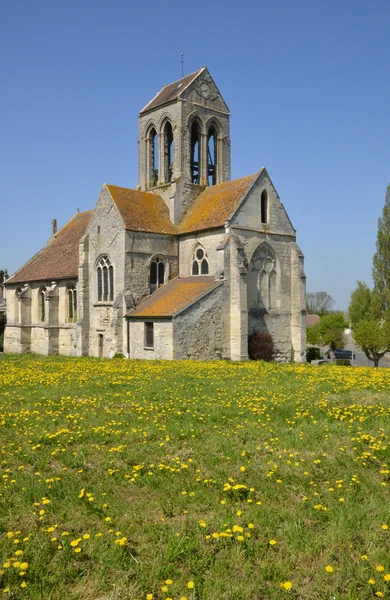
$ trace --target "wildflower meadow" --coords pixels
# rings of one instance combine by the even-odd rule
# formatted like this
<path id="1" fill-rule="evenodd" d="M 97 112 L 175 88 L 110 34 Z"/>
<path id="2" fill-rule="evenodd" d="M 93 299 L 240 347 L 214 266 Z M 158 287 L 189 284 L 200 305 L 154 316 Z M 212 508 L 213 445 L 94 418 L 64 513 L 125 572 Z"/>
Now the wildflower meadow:
<path id="1" fill-rule="evenodd" d="M 40 600 L 149 600 L 364 599 L 390 596 L 390 422 L 390 370 L 348 367 L 214 362 L 157 362 L 26 356 L 0 356 L 0 437 L 1 455 L 0 512 L 0 597 Z"/>

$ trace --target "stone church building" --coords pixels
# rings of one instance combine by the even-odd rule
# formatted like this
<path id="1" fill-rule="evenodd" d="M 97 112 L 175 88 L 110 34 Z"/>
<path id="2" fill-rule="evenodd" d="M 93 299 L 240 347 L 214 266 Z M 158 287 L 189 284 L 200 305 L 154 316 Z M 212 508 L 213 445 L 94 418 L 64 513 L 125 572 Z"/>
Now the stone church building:
<path id="1" fill-rule="evenodd" d="M 104 183 L 94 209 L 74 215 L 67 224 L 57 231 L 55 219 L 52 225 L 52 235 L 45 247 L 6 281 L 7 325 L 5 335 L 5 352 L 29 352 L 78 356 L 112 357 L 119 352 L 130 358 L 151 359 L 220 359 L 244 360 L 248 358 L 248 335 L 256 330 L 269 332 L 274 340 L 279 361 L 304 361 L 306 332 L 304 259 L 296 240 L 296 232 L 265 168 L 252 175 L 235 180 L 230 180 L 230 112 L 206 67 L 165 87 L 139 112 L 139 135 L 138 186 L 134 190 Z"/>

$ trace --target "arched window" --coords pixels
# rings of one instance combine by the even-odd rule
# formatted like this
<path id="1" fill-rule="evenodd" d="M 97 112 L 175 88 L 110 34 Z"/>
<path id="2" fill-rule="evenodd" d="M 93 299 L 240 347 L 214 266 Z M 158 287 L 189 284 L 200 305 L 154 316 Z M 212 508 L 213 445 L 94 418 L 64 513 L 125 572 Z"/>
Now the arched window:
<path id="1" fill-rule="evenodd" d="M 21 288 L 17 288 L 19 289 L 16 289 L 14 297 L 14 322 L 17 323 L 19 322 L 19 299 L 21 296 L 21 292 L 22 292 Z"/>
<path id="2" fill-rule="evenodd" d="M 40 320 L 41 322 L 45 322 L 46 315 L 45 304 L 45 295 L 46 289 L 42 287 L 39 291 L 39 310 Z"/>
<path id="3" fill-rule="evenodd" d="M 193 257 L 192 266 L 192 275 L 209 275 L 209 268 L 206 254 L 202 246 L 197 246 L 194 253 Z"/>
<path id="4" fill-rule="evenodd" d="M 207 148 L 208 156 L 207 167 L 208 185 L 211 186 L 217 184 L 217 133 L 216 129 L 213 124 L 208 131 Z"/>
<path id="5" fill-rule="evenodd" d="M 156 130 L 153 126 L 149 131 L 148 138 L 148 160 L 149 176 L 148 187 L 153 187 L 157 184 L 158 180 L 158 138 Z"/>
<path id="6" fill-rule="evenodd" d="M 97 264 L 97 298 L 98 302 L 102 301 L 106 301 L 113 302 L 114 298 L 114 272 L 113 267 L 110 260 L 107 256 L 102 256 L 99 260 Z"/>
<path id="7" fill-rule="evenodd" d="M 71 322 L 77 322 L 77 291 L 75 286 L 68 288 L 68 321 Z"/>
<path id="8" fill-rule="evenodd" d="M 201 129 L 198 121 L 194 120 L 191 127 L 191 156 L 190 160 L 191 174 L 191 179 L 192 183 L 196 184 L 200 184 L 201 158 Z"/>
<path id="9" fill-rule="evenodd" d="M 171 122 L 167 121 L 164 127 L 164 172 L 165 182 L 171 182 L 173 173 L 174 150 L 173 132 Z"/>
<path id="10" fill-rule="evenodd" d="M 261 223 L 265 224 L 266 223 L 268 222 L 268 195 L 266 190 L 263 190 L 262 194 L 261 195 Z"/>
<path id="11" fill-rule="evenodd" d="M 165 260 L 162 256 L 157 256 L 152 259 L 150 266 L 150 294 L 164 284 L 165 278 Z"/>
<path id="12" fill-rule="evenodd" d="M 266 311 L 276 308 L 277 302 L 277 287 L 276 264 L 275 254 L 272 248 L 266 243 L 262 243 L 256 250 L 252 258 L 249 269 L 248 278 L 248 309 L 262 309 Z"/>

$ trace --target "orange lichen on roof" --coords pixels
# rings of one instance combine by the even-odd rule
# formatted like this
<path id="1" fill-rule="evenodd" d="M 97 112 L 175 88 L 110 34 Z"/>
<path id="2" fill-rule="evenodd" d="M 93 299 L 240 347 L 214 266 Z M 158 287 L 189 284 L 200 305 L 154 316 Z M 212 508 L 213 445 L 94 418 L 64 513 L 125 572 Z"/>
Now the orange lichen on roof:
<path id="1" fill-rule="evenodd" d="M 191 83 L 196 79 L 205 68 L 203 68 L 176 81 L 168 85 L 165 85 L 158 93 L 139 113 L 142 114 L 154 109 L 158 107 L 169 103 L 179 98 L 181 94 L 187 87 Z"/>
<path id="2" fill-rule="evenodd" d="M 176 234 L 176 228 L 172 223 L 169 217 L 169 211 L 163 199 L 156 194 L 141 191 L 107 184 L 107 187 L 122 217 L 126 229 L 134 231 L 140 231 L 167 234 Z"/>
<path id="3" fill-rule="evenodd" d="M 7 282 L 12 283 L 46 280 L 55 280 L 65 278 L 74 277 L 78 275 L 79 254 L 79 243 L 81 238 L 85 232 L 91 217 L 92 211 L 87 211 L 82 213 L 78 213 L 63 227 L 58 232 L 49 242 L 46 247 L 39 252 L 27 263 L 12 276 Z"/>
<path id="4" fill-rule="evenodd" d="M 196 276 L 187 278 L 175 278 L 156 291 L 144 301 L 134 310 L 125 315 L 131 318 L 171 317 L 180 312 L 193 302 L 222 283 L 219 281 L 215 281 L 214 277 L 206 276 Z"/>
<path id="5" fill-rule="evenodd" d="M 250 187 L 257 177 L 258 173 L 257 174 L 226 182 L 206 188 L 198 197 L 180 225 L 179 230 L 180 234 L 193 232 L 201 230 L 222 227 L 226 221 L 238 206 L 241 200 L 248 191 Z"/>

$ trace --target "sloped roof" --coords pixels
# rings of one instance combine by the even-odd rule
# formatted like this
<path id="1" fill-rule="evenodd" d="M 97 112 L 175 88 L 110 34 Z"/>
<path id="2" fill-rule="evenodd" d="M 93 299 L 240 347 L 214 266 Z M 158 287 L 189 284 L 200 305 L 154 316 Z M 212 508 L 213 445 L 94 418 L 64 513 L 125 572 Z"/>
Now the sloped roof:
<path id="1" fill-rule="evenodd" d="M 87 211 L 82 213 L 78 213 L 63 227 L 58 231 L 54 238 L 50 240 L 46 247 L 39 252 L 10 278 L 6 283 L 22 283 L 31 281 L 46 280 L 55 280 L 64 278 L 73 277 L 78 275 L 79 254 L 79 243 L 81 238 L 85 232 L 91 216 L 92 211 Z"/>
<path id="2" fill-rule="evenodd" d="M 308 328 L 312 327 L 317 324 L 320 320 L 320 317 L 317 315 L 311 314 L 307 314 L 306 317 L 306 324 Z"/>
<path id="3" fill-rule="evenodd" d="M 164 86 L 161 90 L 140 112 L 140 115 L 166 104 L 170 103 L 180 97 L 181 93 L 192 83 L 205 68 L 205 67 L 172 83 Z"/>
<path id="4" fill-rule="evenodd" d="M 252 185 L 259 174 L 256 174 L 239 179 L 225 182 L 206 188 L 198 197 L 184 218 L 178 229 L 179 234 L 189 233 L 223 226 L 225 222 L 238 207 L 240 202 L 249 190 Z"/>
<path id="5" fill-rule="evenodd" d="M 163 199 L 158 195 L 133 189 L 125 188 L 107 184 L 107 188 L 119 211 L 124 222 L 126 230 L 149 232 L 167 234 L 176 234 L 176 228 L 172 223 L 169 217 L 169 210 Z"/>
<path id="6" fill-rule="evenodd" d="M 222 283 L 216 280 L 213 276 L 195 276 L 186 278 L 175 278 L 160 288 L 145 300 L 134 310 L 129 312 L 126 316 L 130 318 L 145 318 L 172 317 L 183 310 L 195 301 Z"/>

